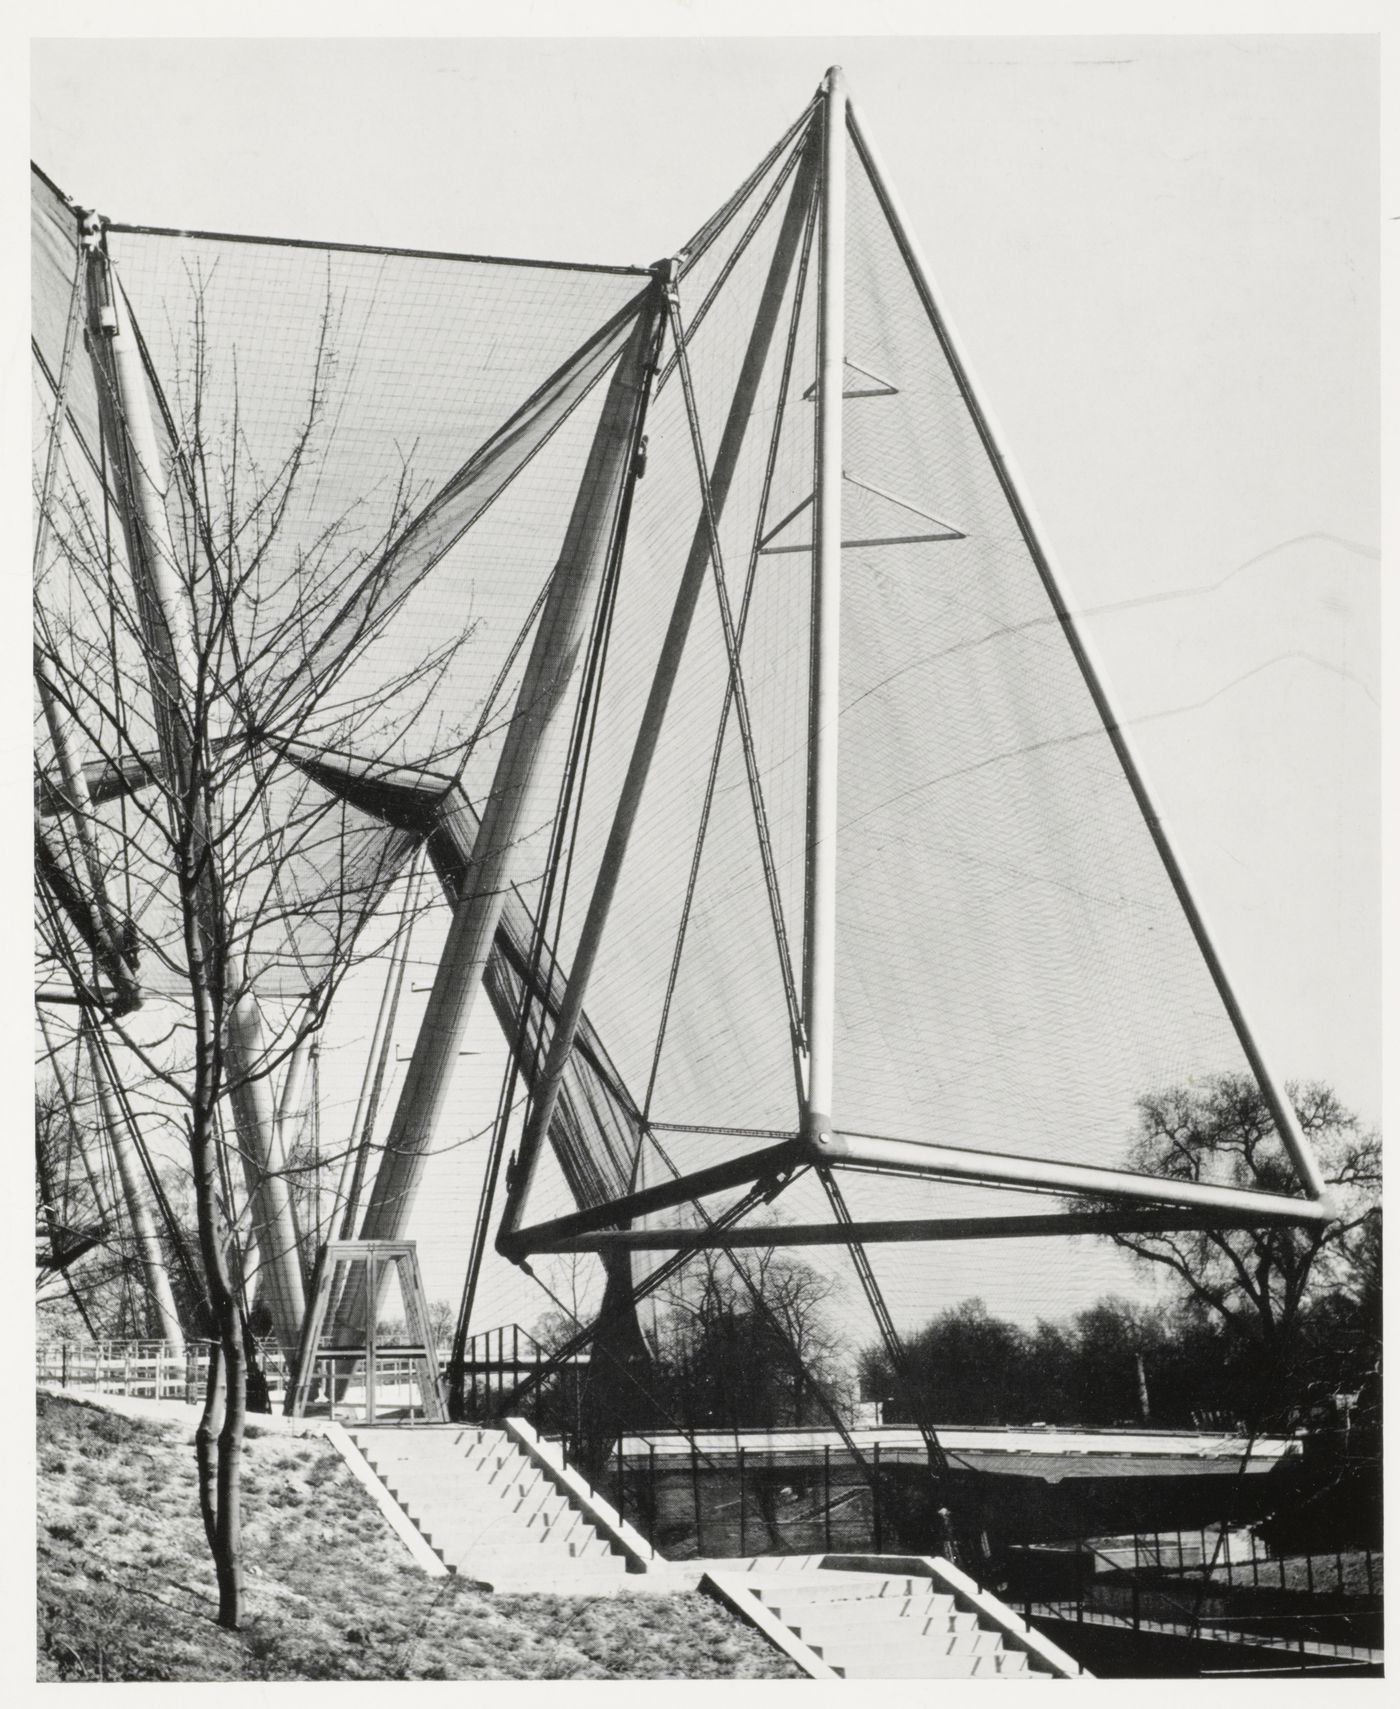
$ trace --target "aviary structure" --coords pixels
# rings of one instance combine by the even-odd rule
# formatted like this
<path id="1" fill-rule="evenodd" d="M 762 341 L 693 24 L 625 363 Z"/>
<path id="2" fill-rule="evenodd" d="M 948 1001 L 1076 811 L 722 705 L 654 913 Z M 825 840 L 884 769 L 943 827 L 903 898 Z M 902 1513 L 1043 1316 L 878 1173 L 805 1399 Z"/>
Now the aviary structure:
<path id="1" fill-rule="evenodd" d="M 360 580 L 307 616 L 304 681 L 366 601 L 388 601 L 393 619 L 354 662 L 350 686 L 371 695 L 449 634 L 471 634 L 435 675 L 423 712 L 402 736 L 358 752 L 311 728 L 240 735 L 340 812 L 376 907 L 424 846 L 452 919 L 407 1073 L 384 1133 L 355 1128 L 356 1163 L 342 1170 L 341 1234 L 403 1239 L 443 1127 L 454 1062 L 482 986 L 512 1049 L 464 1277 L 457 1378 L 487 1243 L 519 1265 L 540 1254 L 595 1254 L 606 1275 L 594 1371 L 633 1369 L 643 1353 L 633 1307 L 697 1249 L 827 1245 L 849 1254 L 898 1367 L 895 1318 L 919 1296 L 914 1251 L 932 1241 L 1052 1238 L 1105 1230 L 1324 1222 L 1325 1187 L 1278 1078 L 1246 1021 L 1112 699 L 838 69 L 735 196 L 673 257 L 649 269 L 513 262 L 102 225 L 84 271 L 75 212 L 37 178 L 36 349 L 47 423 L 85 453 L 57 463 L 115 498 L 135 562 L 141 539 L 208 504 L 179 457 L 183 422 L 233 420 L 265 470 L 293 454 L 305 389 L 323 385 L 331 420 L 312 481 L 290 496 L 277 550 L 292 559 L 339 519 L 392 492 L 403 505 Z M 1254 1192 L 1206 1169 L 1190 1184 L 1132 1173 L 1117 1164 L 1143 1092 L 1223 1069 L 1250 1074 L 1264 1092 L 1297 1193 Z M 95 961 L 94 1026 L 135 980 L 81 833 L 134 783 L 64 748 L 55 724 L 42 748 L 44 828 L 67 823 L 50 902 Z M 237 1111 L 278 1333 L 293 1345 L 300 1274 L 268 1113 Z M 119 412 L 99 422 L 93 375 L 72 357 L 65 292 L 100 315 L 109 277 L 120 281 Z M 318 987 L 294 897 L 259 939 L 247 1003 L 302 1001 Z M 109 446 L 131 436 L 149 393 L 156 405 L 133 491 L 107 477 Z M 81 676 L 48 631 L 44 669 Z M 40 547 L 41 606 L 54 585 L 53 542 Z M 366 1302 L 347 1293 L 341 1331 L 352 1336 Z M 274 596 L 296 608 L 297 577 L 283 576 Z M 91 773 L 92 805 L 75 804 L 75 777 Z M 50 450 L 40 516 L 54 507 Z M 324 854 L 342 875 L 350 842 Z"/>

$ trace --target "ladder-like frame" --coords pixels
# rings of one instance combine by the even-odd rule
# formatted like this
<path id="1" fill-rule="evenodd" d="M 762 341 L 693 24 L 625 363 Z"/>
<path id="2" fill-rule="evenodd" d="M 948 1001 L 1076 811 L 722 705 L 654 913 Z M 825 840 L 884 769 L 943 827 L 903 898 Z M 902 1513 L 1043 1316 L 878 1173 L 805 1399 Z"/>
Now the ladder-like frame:
<path id="1" fill-rule="evenodd" d="M 312 1285 L 312 1302 L 304 1323 L 295 1376 L 286 1405 L 287 1416 L 304 1417 L 319 1366 L 330 1366 L 325 1378 L 331 1418 L 334 1414 L 340 1364 L 363 1359 L 365 1372 L 365 1424 L 377 1422 L 377 1364 L 381 1353 L 415 1360 L 425 1422 L 442 1423 L 448 1421 L 445 1397 L 414 1241 L 347 1239 L 324 1243 L 319 1250 Z M 363 1344 L 320 1346 L 327 1319 L 346 1288 L 339 1285 L 343 1265 L 347 1282 L 356 1264 L 365 1265 L 363 1294 L 367 1312 Z M 379 1347 L 376 1334 L 377 1306 L 386 1266 L 392 1266 L 398 1273 L 409 1340 L 403 1346 Z"/>

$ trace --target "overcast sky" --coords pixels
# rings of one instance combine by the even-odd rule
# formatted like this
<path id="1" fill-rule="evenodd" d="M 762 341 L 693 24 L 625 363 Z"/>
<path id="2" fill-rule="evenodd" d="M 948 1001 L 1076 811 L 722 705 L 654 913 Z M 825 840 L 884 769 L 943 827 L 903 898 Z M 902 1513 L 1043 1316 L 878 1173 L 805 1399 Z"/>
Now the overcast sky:
<path id="1" fill-rule="evenodd" d="M 1367 1119 L 1379 1118 L 1379 223 L 1377 50 L 1370 37 L 1096 37 L 1051 39 L 39 41 L 32 56 L 33 158 L 75 199 L 121 221 L 524 256 L 643 264 L 678 247 L 789 124 L 833 60 L 842 63 L 989 404 L 1094 637 L 1254 1026 L 1287 1077 L 1325 1076 Z M 1018 1316 L 1015 1278 L 980 1289 L 995 1308 Z"/>

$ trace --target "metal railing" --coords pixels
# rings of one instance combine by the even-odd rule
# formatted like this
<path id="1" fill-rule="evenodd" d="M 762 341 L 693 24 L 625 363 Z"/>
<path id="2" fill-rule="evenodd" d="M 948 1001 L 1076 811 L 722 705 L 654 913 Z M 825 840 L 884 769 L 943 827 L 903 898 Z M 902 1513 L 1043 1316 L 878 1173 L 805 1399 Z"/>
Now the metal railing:
<path id="1" fill-rule="evenodd" d="M 937 1514 L 918 1511 L 918 1492 L 926 1486 L 927 1456 L 918 1444 L 876 1442 L 864 1446 L 864 1465 L 840 1443 L 793 1446 L 701 1446 L 693 1438 L 631 1435 L 598 1442 L 574 1431 L 546 1435 L 614 1506 L 667 1559 L 745 1558 L 760 1554 L 905 1551 L 925 1545 L 937 1528 Z M 933 1537 L 941 1547 L 951 1540 Z"/>
<path id="2" fill-rule="evenodd" d="M 44 1342 L 36 1345 L 36 1383 L 129 1397 L 202 1403 L 208 1376 L 211 1342 L 191 1340 L 182 1350 L 154 1340 Z M 375 1377 L 381 1387 L 413 1386 L 422 1354 L 415 1359 L 413 1349 L 389 1349 L 377 1351 Z M 285 1397 L 289 1375 L 289 1363 L 274 1344 L 258 1344 L 258 1363 L 276 1411 Z M 323 1357 L 364 1366 L 364 1355 L 332 1351 Z"/>
<path id="3" fill-rule="evenodd" d="M 1139 1533 L 1115 1538 L 1084 1539 L 1012 1550 L 1010 1595 L 1028 1620 L 1050 1618 L 1126 1627 L 1136 1633 L 1155 1632 L 1296 1653 L 1305 1659 L 1364 1657 L 1383 1643 L 1383 1554 L 1368 1547 L 1273 1552 L 1255 1531 L 1206 1527 L 1188 1531 Z"/>
<path id="4" fill-rule="evenodd" d="M 131 1397 L 202 1402 L 207 1381 L 211 1342 L 190 1340 L 182 1350 L 156 1340 L 42 1342 L 36 1345 L 36 1382 L 70 1388 Z M 285 1394 L 288 1365 L 276 1346 L 259 1345 L 258 1361 L 273 1399 Z"/>
<path id="5" fill-rule="evenodd" d="M 477 1332 L 465 1342 L 460 1376 L 466 1418 L 483 1419 L 499 1415 L 503 1405 L 521 1381 L 549 1363 L 552 1355 L 525 1329 L 513 1322 Z M 590 1362 L 586 1351 L 564 1360 L 545 1386 L 521 1409 L 522 1415 L 544 1417 L 552 1411 L 569 1417 L 577 1414 L 579 1381 Z"/>

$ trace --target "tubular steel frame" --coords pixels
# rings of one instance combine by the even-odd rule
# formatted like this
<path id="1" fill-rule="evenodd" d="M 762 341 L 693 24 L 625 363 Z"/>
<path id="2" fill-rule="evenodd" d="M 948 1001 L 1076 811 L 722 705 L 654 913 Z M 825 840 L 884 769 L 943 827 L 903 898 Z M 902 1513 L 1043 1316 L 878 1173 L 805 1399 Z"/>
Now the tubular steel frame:
<path id="1" fill-rule="evenodd" d="M 801 1012 L 794 1040 L 802 1089 L 800 1151 L 822 1169 L 885 1173 L 1084 1198 L 1090 1208 L 1037 1215 L 888 1219 L 748 1231 L 627 1229 L 630 1217 L 680 1204 L 753 1177 L 791 1141 L 577 1213 L 522 1228 L 528 1168 L 517 1178 L 497 1244 L 507 1257 L 545 1251 L 698 1250 L 710 1245 L 851 1244 L 1227 1226 L 1318 1225 L 1333 1214 L 1322 1179 L 1288 1103 L 1249 1031 L 1085 639 L 1081 636 L 934 297 L 924 268 L 847 95 L 840 67 L 831 68 L 822 91 L 820 120 L 803 144 L 822 156 L 815 197 L 820 219 L 817 445 L 814 475 L 813 615 L 806 901 Z M 835 852 L 842 458 L 845 154 L 848 135 L 856 149 L 1142 813 L 1308 1196 L 1295 1198 L 1200 1182 L 1177 1182 L 1121 1170 L 838 1130 L 830 1115 L 834 1032 L 836 880 Z M 703 504 L 687 574 L 698 580 L 709 557 L 719 578 L 717 523 L 730 477 L 726 459 L 741 383 L 711 481 L 700 454 Z M 638 797 L 687 631 L 677 609 L 638 741 Z M 601 931 L 631 824 L 627 819 L 619 845 L 608 850 L 597 935 Z M 549 1097 L 537 1101 L 522 1160 L 533 1160 L 553 1109 Z M 555 1032 L 546 1082 L 563 1071 L 573 1030 L 562 1021 Z M 596 945 L 585 931 L 588 952 L 570 973 L 580 1007 Z M 733 621 L 725 623 L 733 692 L 743 706 Z M 794 189 L 778 251 L 790 242 L 800 182 Z M 684 330 L 677 327 L 674 362 L 686 382 Z M 772 272 L 759 318 L 778 311 Z M 772 328 L 763 329 L 764 358 Z"/>

